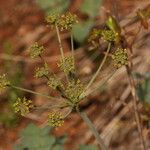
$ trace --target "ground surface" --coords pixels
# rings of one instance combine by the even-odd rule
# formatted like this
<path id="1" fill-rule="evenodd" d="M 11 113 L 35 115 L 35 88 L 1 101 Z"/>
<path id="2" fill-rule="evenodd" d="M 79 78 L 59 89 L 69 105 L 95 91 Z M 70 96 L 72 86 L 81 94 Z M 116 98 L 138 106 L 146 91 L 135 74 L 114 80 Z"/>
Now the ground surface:
<path id="1" fill-rule="evenodd" d="M 30 71 L 35 67 L 35 62 L 29 59 L 26 51 L 33 42 L 38 40 L 46 47 L 47 51 L 45 55 L 49 57 L 47 59 L 51 67 L 57 72 L 55 60 L 56 60 L 59 53 L 57 41 L 53 32 L 49 32 L 49 28 L 45 27 L 44 14 L 42 10 L 37 6 L 33 0 L 0 0 L 0 63 L 3 64 L 3 61 L 9 60 L 8 56 L 4 54 L 4 43 L 9 40 L 12 44 L 13 53 L 14 57 L 10 58 L 13 60 L 14 64 L 22 60 L 25 62 L 23 70 L 25 78 L 23 85 L 28 88 L 33 88 L 37 91 L 43 91 L 48 90 L 43 85 L 43 81 L 36 81 L 33 76 L 34 73 Z M 139 145 L 138 134 L 134 120 L 133 111 L 130 105 L 131 96 L 130 93 L 126 78 L 125 71 L 122 69 L 113 79 L 109 84 L 107 92 L 105 90 L 100 93 L 100 90 L 96 96 L 91 96 L 89 101 L 88 101 L 82 105 L 83 109 L 87 112 L 89 116 L 93 121 L 96 126 L 101 133 L 103 137 L 109 144 L 112 150 L 139 150 Z M 66 119 L 64 126 L 54 131 L 55 134 L 59 136 L 67 133 L 69 137 L 65 145 L 68 150 L 73 150 L 75 146 L 79 144 L 96 143 L 90 131 L 77 114 L 73 113 Z M 45 114 L 43 114 L 43 119 L 40 118 L 36 115 L 30 115 L 26 118 L 22 118 L 17 125 L 16 128 L 7 128 L 0 124 L 0 150 L 11 150 L 13 144 L 18 140 L 18 133 L 28 122 L 34 122 L 43 127 L 45 120 Z M 121 19 L 132 12 L 136 8 L 140 7 L 149 1 L 131 0 L 126 0 L 122 1 L 116 0 L 119 16 Z M 143 64 L 135 69 L 145 73 L 150 67 L 150 62 L 146 56 L 150 54 L 148 50 L 149 45 L 143 49 L 143 53 L 137 49 L 135 62 L 138 67 L 138 59 L 144 59 Z M 70 7 L 75 13 L 82 0 L 75 0 Z M 106 0 L 103 5 L 103 9 L 104 11 L 112 9 L 110 2 Z M 44 99 L 31 96 L 38 105 L 42 104 Z M 64 35 L 64 46 L 67 52 L 69 45 L 66 36 L 68 35 Z M 81 70 L 82 76 L 86 75 L 89 70 L 86 64 L 85 69 Z M 93 68 L 94 64 L 87 58 L 86 63 Z M 144 126 L 145 137 L 147 137 L 150 131 Z M 81 51 L 81 55 L 77 57 L 80 61 L 84 57 L 85 53 Z M 0 101 L 2 108 L 5 101 L 1 97 Z M 104 76 L 111 70 L 106 68 Z M 120 87 L 118 90 L 118 84 L 115 83 L 119 81 L 120 83 Z M 104 17 L 101 13 L 100 18 Z M 0 66 L 1 70 L 4 66 Z M 119 100 L 123 100 L 120 103 Z M 47 102 L 45 99 L 44 103 Z M 141 110 L 142 112 L 146 112 Z M 147 144 L 148 146 L 148 139 Z"/>

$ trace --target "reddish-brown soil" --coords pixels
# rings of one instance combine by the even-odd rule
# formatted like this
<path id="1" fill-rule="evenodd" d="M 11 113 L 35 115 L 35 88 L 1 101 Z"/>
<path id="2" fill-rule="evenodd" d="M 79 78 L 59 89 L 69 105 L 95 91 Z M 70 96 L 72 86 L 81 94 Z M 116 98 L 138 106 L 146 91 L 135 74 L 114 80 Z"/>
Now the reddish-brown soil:
<path id="1" fill-rule="evenodd" d="M 46 53 L 45 55 L 50 63 L 49 64 L 54 71 L 58 72 L 56 65 L 56 61 L 57 57 L 55 58 L 59 53 L 59 51 L 56 37 L 54 32 L 49 30 L 51 29 L 46 26 L 44 19 L 44 12 L 36 5 L 34 0 L 0 0 L 0 63 L 3 64 L 3 61 L 7 60 L 7 56 L 4 55 L 4 46 L 3 46 L 6 41 L 10 41 L 12 44 L 13 54 L 14 58 L 11 58 L 15 63 L 19 61 L 24 61 L 25 63 L 23 70 L 25 78 L 23 83 L 25 87 L 30 88 L 34 87 L 34 90 L 39 91 L 43 90 L 44 91 L 48 89 L 43 86 L 43 81 L 36 81 L 33 76 L 34 76 L 34 72 L 32 71 L 35 67 L 36 63 L 40 64 L 40 61 L 36 62 L 29 59 L 28 55 L 27 50 L 30 45 L 36 41 L 38 41 L 46 47 Z M 108 137 L 111 137 L 110 146 L 112 150 L 139 150 L 137 149 L 133 149 L 133 145 L 137 143 L 132 141 L 134 139 L 138 139 L 137 129 L 134 123 L 131 123 L 134 121 L 134 117 L 132 109 L 131 109 L 125 113 L 121 110 L 125 110 L 126 103 L 127 103 L 132 99 L 130 94 L 126 97 L 126 101 L 120 104 L 118 104 L 120 97 L 124 92 L 128 86 L 126 80 L 124 82 L 125 76 L 121 74 L 121 78 L 122 82 L 120 87 L 112 82 L 108 91 L 99 91 L 98 96 L 91 96 L 90 100 L 80 106 L 87 112 L 89 116 L 97 127 L 100 132 L 101 132 L 108 127 L 109 123 L 113 125 L 113 118 L 117 118 L 122 112 L 123 114 L 120 120 L 121 128 L 114 127 L 114 132 L 113 136 L 109 136 L 112 131 L 108 131 Z M 66 120 L 64 125 L 53 132 L 58 136 L 63 135 L 67 132 L 68 138 L 65 147 L 69 150 L 74 150 L 76 145 L 83 144 L 95 143 L 95 140 L 86 125 L 74 111 Z M 23 128 L 30 122 L 36 122 L 39 126 L 43 126 L 45 121 L 45 114 L 42 115 L 43 118 L 38 118 L 35 113 L 35 117 L 30 116 L 26 118 L 22 118 L 18 123 L 15 128 L 7 128 L 2 124 L 0 122 L 0 150 L 11 150 L 13 145 L 17 140 L 19 131 Z M 148 2 L 148 0 L 104 0 L 102 9 L 105 13 L 107 10 L 114 11 L 110 2 L 116 1 L 116 4 L 118 9 L 114 14 L 117 12 L 121 21 L 127 15 L 133 12 L 133 10 Z M 81 4 L 81 0 L 73 0 L 70 9 L 73 12 L 78 12 L 78 8 Z M 67 34 L 63 34 L 63 45 L 66 51 L 70 50 L 67 38 L 68 36 Z M 48 102 L 41 98 L 31 96 L 34 100 L 35 104 L 42 104 Z M 145 127 L 143 132 L 147 135 L 150 131 Z M 4 103 L 6 101 L 0 96 L 0 104 Z M 90 62 L 89 66 L 93 67 L 94 65 L 89 59 L 86 63 Z M 100 14 L 98 19 L 104 19 L 105 17 Z M 2 71 L 3 66 L 0 64 L 0 68 Z M 79 60 L 83 58 L 82 56 L 79 56 Z M 138 51 L 137 55 L 142 53 Z M 114 140 L 118 139 L 118 141 Z M 107 74 L 107 68 L 106 71 Z"/>

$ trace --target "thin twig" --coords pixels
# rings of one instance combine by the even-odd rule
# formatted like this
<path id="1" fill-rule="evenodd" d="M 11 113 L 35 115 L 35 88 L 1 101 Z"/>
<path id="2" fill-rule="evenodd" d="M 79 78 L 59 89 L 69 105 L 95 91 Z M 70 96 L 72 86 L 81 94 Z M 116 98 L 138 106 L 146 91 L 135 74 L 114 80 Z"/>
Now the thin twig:
<path id="1" fill-rule="evenodd" d="M 72 111 L 72 108 L 70 109 L 69 110 L 64 116 L 63 119 L 65 119 L 69 116 Z"/>
<path id="2" fill-rule="evenodd" d="M 74 53 L 75 55 L 74 49 L 73 36 L 71 32 L 71 51 L 73 59 L 73 60 L 75 66 L 75 58 L 74 55 L 75 57 Z"/>
<path id="3" fill-rule="evenodd" d="M 131 92 L 133 99 L 133 104 L 135 116 L 135 119 L 136 121 L 139 134 L 141 145 L 142 150 L 146 150 L 146 148 L 143 135 L 142 130 L 142 128 L 140 120 L 140 115 L 138 111 L 138 107 L 137 104 L 138 98 L 136 93 L 136 89 L 135 82 L 131 74 L 131 67 L 133 66 L 132 61 L 131 59 L 129 60 L 130 66 L 126 66 L 126 69 L 128 77 L 131 90 Z M 141 29 L 140 27 L 138 31 L 135 36 L 135 37 L 132 42 L 130 46 L 128 46 L 130 51 L 129 52 L 132 56 L 132 45 L 133 45 L 138 34 L 141 30 Z M 115 14 L 118 22 L 119 21 L 118 18 L 119 20 L 118 16 L 119 17 L 117 13 L 116 12 L 117 9 L 114 9 Z M 116 8 L 116 3 L 114 4 L 115 6 Z M 126 41 L 126 38 L 125 39 Z"/>
<path id="4" fill-rule="evenodd" d="M 109 43 L 108 46 L 106 53 L 99 67 L 96 72 L 93 76 L 89 83 L 88 84 L 86 88 L 86 90 L 90 87 L 95 80 L 98 75 L 100 72 L 105 62 L 111 47 L 111 43 Z"/>
<path id="5" fill-rule="evenodd" d="M 48 99 L 52 99 L 59 100 L 59 98 L 54 97 L 46 95 L 46 94 L 39 93 L 31 90 L 20 87 L 13 85 L 9 85 L 10 87 L 23 91 L 37 95 L 48 98 Z"/>
<path id="6" fill-rule="evenodd" d="M 93 95 L 95 92 L 101 88 L 108 82 L 108 80 L 110 80 L 111 77 L 116 73 L 116 70 L 111 73 L 106 79 L 106 80 L 103 80 L 103 82 L 101 81 L 97 83 L 94 87 L 92 87 L 85 93 L 85 95 L 84 95 L 86 97 L 89 96 L 91 93 Z M 102 82 L 102 83 L 101 83 Z"/>
<path id="7" fill-rule="evenodd" d="M 59 30 L 57 25 L 55 25 L 57 35 L 59 46 L 59 47 L 61 54 L 62 59 L 64 59 L 64 53 L 61 41 Z"/>
<path id="8" fill-rule="evenodd" d="M 138 102 L 138 97 L 136 93 L 136 87 L 134 79 L 131 73 L 132 73 L 132 69 L 133 63 L 131 57 L 129 57 L 129 64 L 130 65 L 126 66 L 126 70 L 128 78 L 131 91 L 131 92 L 133 99 L 133 107 L 135 116 L 135 120 L 137 125 L 139 136 L 140 141 L 141 145 L 141 149 L 144 150 L 146 150 L 146 147 L 143 134 L 142 129 L 140 114 L 139 114 L 137 102 Z M 127 42 L 127 40 L 126 43 L 127 45 L 129 49 L 128 48 L 129 52 L 128 50 L 128 55 L 131 56 L 133 55 L 132 47 L 136 39 L 136 38 L 140 32 L 141 30 L 141 28 L 138 28 L 138 29 L 137 33 L 136 33 L 134 38 L 130 45 Z M 124 39 L 126 40 L 126 38 Z"/>
<path id="9" fill-rule="evenodd" d="M 57 24 L 55 26 L 58 40 L 59 46 L 60 51 L 62 59 L 64 60 L 65 56 L 64 58 L 64 53 L 61 40 L 59 30 Z M 67 74 L 65 74 L 67 80 L 69 83 L 69 79 Z"/>
<path id="10" fill-rule="evenodd" d="M 141 148 L 142 150 L 146 150 L 146 147 L 143 134 L 142 131 L 141 121 L 139 112 L 138 111 L 138 105 L 137 107 L 138 98 L 136 93 L 136 89 L 135 82 L 131 74 L 131 72 L 129 66 L 126 66 L 127 73 L 128 77 L 131 90 L 131 92 L 133 99 L 133 104 L 135 116 L 135 122 L 136 120 L 139 135 L 141 144 Z"/>

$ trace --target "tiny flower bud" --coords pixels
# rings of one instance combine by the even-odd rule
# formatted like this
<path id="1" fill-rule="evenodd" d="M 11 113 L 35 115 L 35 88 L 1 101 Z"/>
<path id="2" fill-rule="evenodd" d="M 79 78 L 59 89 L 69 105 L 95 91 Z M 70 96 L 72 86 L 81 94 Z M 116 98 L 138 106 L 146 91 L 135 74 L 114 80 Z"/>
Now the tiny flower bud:
<path id="1" fill-rule="evenodd" d="M 123 66 L 123 65 L 127 65 L 128 63 L 128 56 L 126 50 L 127 49 L 119 48 L 114 52 L 114 55 L 113 53 L 112 58 L 114 62 L 114 66 L 117 68 L 119 68 Z"/>
<path id="2" fill-rule="evenodd" d="M 24 97 L 23 99 L 19 98 L 17 100 L 13 105 L 14 109 L 16 113 L 19 113 L 23 116 L 27 115 L 30 111 L 31 108 L 33 108 L 32 101 L 30 100 L 28 100 Z"/>
<path id="3" fill-rule="evenodd" d="M 53 112 L 49 114 L 48 117 L 48 125 L 52 126 L 53 127 L 59 127 L 63 125 L 64 121 L 63 119 L 64 119 L 63 115 L 59 112 Z"/>
<path id="4" fill-rule="evenodd" d="M 7 79 L 5 74 L 1 75 L 0 76 L 0 93 L 4 88 L 5 90 L 6 86 L 10 85 L 10 83 Z"/>
<path id="5" fill-rule="evenodd" d="M 61 16 L 58 22 L 58 26 L 61 31 L 71 30 L 73 25 L 78 22 L 77 20 L 77 16 L 72 14 L 69 12 L 68 13 L 61 15 Z"/>
<path id="6" fill-rule="evenodd" d="M 84 86 L 81 82 L 80 80 L 74 81 L 76 80 L 73 80 L 69 82 L 65 90 L 65 94 L 68 99 L 74 104 L 77 104 L 80 100 L 81 93 L 82 95 L 84 92 Z"/>
<path id="7" fill-rule="evenodd" d="M 45 21 L 53 27 L 56 23 L 57 25 L 58 19 L 59 21 L 60 15 L 59 14 L 54 13 L 49 15 L 45 18 L 47 20 Z"/>
<path id="8" fill-rule="evenodd" d="M 88 41 L 89 42 L 91 42 L 100 38 L 101 36 L 102 30 L 100 29 L 93 29 L 89 36 Z"/>
<path id="9" fill-rule="evenodd" d="M 30 56 L 31 58 L 35 58 L 39 56 L 43 53 L 44 49 L 44 47 L 43 46 L 39 46 L 37 42 L 31 46 L 30 49 Z"/>
<path id="10" fill-rule="evenodd" d="M 68 56 L 70 57 L 61 58 L 59 63 L 58 64 L 58 68 L 59 66 L 61 70 L 68 74 L 70 72 L 74 71 L 75 70 L 74 61 L 74 60 L 72 56 Z"/>
<path id="11" fill-rule="evenodd" d="M 49 79 L 47 83 L 49 87 L 50 87 L 55 90 L 58 86 L 61 87 L 63 86 L 60 80 L 55 77 L 56 76 L 52 76 L 50 77 L 49 78 Z"/>
<path id="12" fill-rule="evenodd" d="M 36 78 L 40 78 L 44 76 L 47 76 L 49 73 L 48 65 L 46 64 L 43 66 L 45 67 L 37 68 L 35 72 L 35 76 Z"/>
<path id="13" fill-rule="evenodd" d="M 116 36 L 117 38 L 118 33 L 113 32 L 115 31 L 109 30 L 103 30 L 102 33 L 102 38 L 106 41 L 111 42 L 116 41 Z"/>

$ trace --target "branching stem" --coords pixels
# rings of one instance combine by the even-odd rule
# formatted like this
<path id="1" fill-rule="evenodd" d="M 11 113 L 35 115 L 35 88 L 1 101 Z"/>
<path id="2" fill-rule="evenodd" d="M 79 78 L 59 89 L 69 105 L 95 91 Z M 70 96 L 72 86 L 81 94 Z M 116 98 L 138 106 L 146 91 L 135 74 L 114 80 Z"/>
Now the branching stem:
<path id="1" fill-rule="evenodd" d="M 57 24 L 55 26 L 58 40 L 59 46 L 60 51 L 62 59 L 64 60 L 64 53 L 61 40 L 59 30 Z M 69 81 L 68 76 L 66 73 L 66 77 L 67 81 Z"/>
<path id="2" fill-rule="evenodd" d="M 62 59 L 64 59 L 64 53 L 61 40 L 59 30 L 57 24 L 55 26 L 58 40 L 59 46 L 60 51 Z"/>
<path id="3" fill-rule="evenodd" d="M 71 32 L 71 51 L 73 59 L 74 64 L 75 66 L 75 60 L 74 55 L 75 57 L 74 53 L 74 49 L 73 36 Z"/>
<path id="4" fill-rule="evenodd" d="M 103 79 L 103 83 L 102 81 L 98 82 L 95 86 L 88 90 L 85 94 L 86 97 L 90 95 L 90 94 L 94 94 L 94 92 L 100 89 L 101 87 L 102 89 L 102 85 L 103 86 L 109 81 L 107 80 L 111 80 L 109 79 L 113 77 L 112 76 L 116 73 L 116 70 L 114 71 L 104 80 Z M 100 84 L 100 82 L 101 82 L 101 83 Z"/>
<path id="5" fill-rule="evenodd" d="M 89 83 L 88 84 L 86 88 L 86 90 L 90 87 L 95 80 L 98 75 L 100 72 L 104 64 L 109 53 L 111 47 L 111 43 L 109 43 L 108 46 L 106 53 L 99 67 L 96 72 L 93 76 Z"/>
<path id="6" fill-rule="evenodd" d="M 49 99 L 54 99 L 58 100 L 58 98 L 46 95 L 46 94 L 39 93 L 31 90 L 20 87 L 12 85 L 8 85 L 11 87 L 15 89 L 16 89 L 30 93 L 44 97 L 48 98 Z"/>

